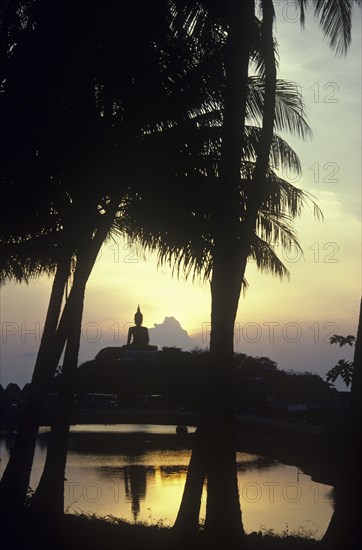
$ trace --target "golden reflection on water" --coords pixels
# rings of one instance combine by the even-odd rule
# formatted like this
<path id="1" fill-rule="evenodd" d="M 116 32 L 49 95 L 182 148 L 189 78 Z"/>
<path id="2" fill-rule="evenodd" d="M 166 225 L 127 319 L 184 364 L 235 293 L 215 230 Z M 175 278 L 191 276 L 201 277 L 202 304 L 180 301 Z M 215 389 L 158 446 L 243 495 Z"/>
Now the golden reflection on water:
<path id="1" fill-rule="evenodd" d="M 154 523 L 161 521 L 166 525 L 172 525 L 176 517 L 177 510 L 182 497 L 183 488 L 185 483 L 190 455 L 190 451 L 180 450 L 156 450 L 146 452 L 137 456 L 117 455 L 111 456 L 107 455 L 94 457 L 84 456 L 71 452 L 68 455 L 65 505 L 69 512 L 86 511 L 103 515 L 111 515 L 128 520 Z"/>
<path id="2" fill-rule="evenodd" d="M 77 437 L 71 440 L 68 455 L 65 486 L 65 509 L 71 513 L 83 512 L 105 516 L 113 516 L 130 521 L 153 523 L 161 522 L 169 527 L 174 523 L 184 488 L 191 451 L 187 449 L 152 449 L 132 447 L 115 452 L 102 444 L 108 439 L 100 439 L 95 446 L 90 432 L 86 438 L 87 446 L 78 443 Z M 276 533 L 299 531 L 307 532 L 316 539 L 322 537 L 329 523 L 333 510 L 331 487 L 313 482 L 310 477 L 300 472 L 297 467 L 286 465 L 261 457 L 245 453 L 237 453 L 238 483 L 244 527 L 248 533 L 262 529 L 272 530 Z M 30 485 L 34 490 L 40 477 L 45 458 L 46 441 L 38 441 Z M 0 447 L 2 472 L 8 457 L 8 449 L 0 438 Z M 206 488 L 204 487 L 202 498 L 200 519 L 204 520 L 206 504 Z"/>

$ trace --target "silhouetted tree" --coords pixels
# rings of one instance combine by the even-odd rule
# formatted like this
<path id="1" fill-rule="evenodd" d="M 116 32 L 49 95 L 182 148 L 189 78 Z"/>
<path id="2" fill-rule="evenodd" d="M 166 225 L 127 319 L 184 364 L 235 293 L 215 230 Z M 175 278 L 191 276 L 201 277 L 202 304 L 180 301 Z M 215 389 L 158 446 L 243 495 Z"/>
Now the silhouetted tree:
<path id="1" fill-rule="evenodd" d="M 77 264 L 74 271 L 72 287 L 67 301 L 69 309 L 69 316 L 71 320 L 67 335 L 62 370 L 60 378 L 61 383 L 59 389 L 59 401 L 57 405 L 49 439 L 45 464 L 42 475 L 31 504 L 33 510 L 53 516 L 63 515 L 64 509 L 64 483 L 71 409 L 73 399 L 74 373 L 78 365 L 78 357 L 80 340 L 82 316 L 86 285 L 99 251 L 109 232 L 118 209 L 118 201 L 108 211 L 94 235 L 90 236 L 88 244 L 83 241 L 83 250 L 77 252 Z"/>
<path id="2" fill-rule="evenodd" d="M 227 3 L 225 13 L 227 34 L 224 60 L 225 80 L 222 134 L 222 147 L 219 168 L 221 178 L 217 183 L 217 191 L 222 181 L 221 199 L 217 209 L 213 249 L 212 282 L 212 350 L 215 366 L 215 389 L 218 385 L 222 392 L 222 407 L 214 411 L 214 419 L 225 413 L 225 420 L 233 421 L 229 409 L 230 374 L 232 370 L 232 335 L 240 291 L 244 278 L 243 272 L 249 252 L 253 252 L 251 239 L 255 231 L 256 216 L 259 209 L 254 204 L 258 199 L 261 206 L 261 195 L 250 187 L 251 181 L 255 189 L 266 180 L 266 166 L 268 162 L 272 136 L 274 103 L 272 86 L 273 58 L 265 65 L 264 94 L 264 122 L 257 150 L 257 162 L 249 180 L 249 185 L 242 190 L 248 200 L 243 204 L 251 206 L 243 220 L 241 233 L 243 246 L 240 263 L 239 206 L 240 163 L 245 142 L 244 120 L 245 122 L 249 58 L 251 51 L 253 33 L 257 34 L 254 13 L 254 2 L 248 0 L 241 5 L 236 2 Z M 119 88 L 112 94 L 109 86 L 104 86 L 107 92 L 98 106 L 98 111 L 104 118 L 109 113 L 120 111 L 128 120 L 129 125 L 125 124 L 124 140 L 120 139 L 116 147 L 124 146 L 126 153 L 129 153 L 128 143 L 131 129 L 132 136 L 134 119 L 141 118 L 145 111 L 140 108 L 140 103 L 134 102 L 133 108 L 123 111 L 119 104 L 112 100 L 119 92 Z M 90 105 L 93 109 L 95 96 L 102 97 L 102 78 L 95 87 L 87 87 L 90 81 L 85 78 L 86 88 L 81 113 L 85 121 L 93 119 L 86 110 Z M 93 135 L 88 126 L 80 124 L 81 132 L 72 132 L 71 146 L 82 144 L 86 154 L 81 149 L 79 157 L 85 161 L 93 148 L 88 146 L 88 134 Z M 85 40 L 72 64 L 73 71 L 72 76 L 76 79 L 80 65 L 87 71 L 89 67 L 84 61 L 89 43 Z M 262 2 L 264 33 L 265 44 L 270 44 L 271 36 L 267 31 L 272 20 L 271 6 L 266 2 Z M 221 463 L 231 457 L 232 452 L 231 447 L 220 461 L 207 465 L 215 471 L 213 479 L 217 478 Z M 143 54 L 141 47 L 131 59 L 132 63 L 139 62 Z M 225 492 L 235 481 L 235 469 L 231 467 L 231 485 L 227 484 L 221 489 Z M 72 116 L 79 105 L 75 101 L 67 111 Z M 122 174 L 130 176 L 133 167 L 131 161 Z M 231 252 L 231 259 L 225 257 L 224 251 L 226 241 Z M 103 143 L 102 153 L 108 150 L 109 143 L 106 139 Z M 80 20 L 75 17 L 74 29 L 83 20 L 84 11 Z M 192 27 L 195 23 L 195 17 L 187 21 Z M 209 3 L 213 8 L 218 9 L 217 3 Z M 149 24 L 149 18 L 145 17 L 147 29 Z M 104 47 L 105 57 L 110 52 Z M 58 99 L 64 97 L 60 94 L 54 96 Z M 208 508 L 211 517 L 212 503 Z M 39 157 L 38 148 L 34 156 Z M 337 34 L 340 30 L 333 25 Z M 302 10 L 306 2 L 301 2 Z M 100 145 L 97 140 L 95 150 Z M 142 63 L 144 73 L 146 64 Z M 146 26 L 142 25 L 142 30 L 146 30 Z M 126 42 L 130 36 L 126 33 Z M 110 72 L 106 72 L 106 76 L 110 77 Z M 211 405 L 216 402 L 211 398 Z M 235 496 L 235 489 L 230 492 Z M 348 13 L 344 21 L 348 21 Z M 272 111 L 268 111 L 273 103 Z M 225 508 L 225 516 L 229 517 Z M 150 65 L 150 71 L 155 67 Z M 220 366 L 225 369 L 222 373 Z M 156 172 L 151 170 L 152 176 Z M 211 441 L 209 437 L 204 440 Z"/>
<path id="3" fill-rule="evenodd" d="M 235 28 L 232 40 L 248 40 L 247 52 L 243 51 L 233 58 L 230 51 L 235 45 L 226 45 L 224 49 L 224 69 L 228 76 L 220 106 L 221 122 L 220 142 L 221 151 L 215 162 L 219 165 L 214 182 L 207 171 L 204 176 L 215 186 L 213 200 L 217 199 L 217 206 L 208 210 L 197 204 L 190 217 L 195 216 L 195 220 L 186 226 L 192 230 L 200 221 L 205 223 L 205 230 L 201 234 L 204 242 L 190 238 L 190 231 L 183 231 L 185 245 L 176 240 L 176 244 L 169 244 L 170 230 L 165 228 L 167 238 L 161 244 L 155 229 L 155 244 L 161 246 L 161 259 L 171 259 L 174 254 L 178 257 L 178 267 L 183 264 L 188 274 L 193 266 L 197 272 L 205 271 L 208 277 L 211 273 L 212 309 L 212 324 L 215 330 L 211 334 L 210 348 L 212 359 L 210 375 L 215 379 L 206 418 L 199 430 L 199 435 L 203 441 L 194 452 L 204 452 L 203 459 L 192 460 L 192 464 L 204 465 L 204 469 L 199 471 L 198 487 L 202 487 L 203 480 L 208 470 L 208 502 L 206 528 L 210 533 L 216 528 L 215 519 L 217 515 L 229 527 L 228 531 L 240 534 L 242 530 L 236 481 L 235 454 L 233 447 L 232 430 L 233 420 L 230 395 L 233 366 L 233 327 L 248 255 L 255 255 L 260 267 L 269 269 L 281 276 L 285 274 L 283 266 L 276 258 L 266 240 L 256 238 L 254 230 L 257 214 L 263 237 L 279 236 L 285 245 L 296 237 L 290 227 L 279 223 L 281 215 L 281 197 L 283 196 L 292 216 L 299 213 L 303 198 L 302 194 L 281 180 L 275 179 L 269 168 L 271 146 L 274 142 L 273 156 L 278 151 L 282 162 L 289 162 L 298 168 L 295 156 L 285 155 L 273 132 L 274 117 L 268 122 L 263 107 L 263 91 L 259 108 L 263 124 L 260 132 L 247 132 L 244 123 L 248 98 L 250 114 L 253 96 L 248 91 L 252 88 L 248 74 L 249 57 L 252 44 L 250 32 L 255 43 L 258 35 L 254 22 L 240 38 Z M 198 524 L 198 507 L 192 504 L 194 483 L 187 485 L 175 528 L 196 529 Z M 276 93 L 275 64 L 273 55 L 267 73 L 268 99 L 274 107 Z M 300 103 L 289 104 L 285 99 L 285 109 L 290 108 L 292 126 L 303 132 L 303 117 L 299 111 Z M 266 51 L 270 45 L 265 36 L 268 32 L 267 22 L 271 27 L 272 13 L 266 9 L 265 23 L 260 32 Z M 242 18 L 240 5 L 235 13 L 229 16 L 234 24 Z M 215 429 L 225 438 L 219 446 L 211 435 Z M 262 184 L 262 173 L 270 187 L 262 192 L 255 182 Z M 285 124 L 285 110 L 277 122 L 281 125 Z M 255 165 L 246 158 L 250 156 L 258 159 Z M 238 82 L 238 94 L 232 91 L 234 83 Z M 247 64 L 244 73 L 240 74 L 240 68 Z M 190 509 L 196 512 L 191 522 Z M 261 80 L 261 91 L 267 85 Z M 189 471 L 194 480 L 198 477 Z M 279 95 L 279 106 L 283 103 Z M 265 154 L 266 143 L 269 148 Z M 247 46 L 239 46 L 243 50 Z"/>
<path id="4" fill-rule="evenodd" d="M 346 337 L 335 335 L 331 338 L 331 343 L 338 343 L 342 346 L 346 344 L 352 345 L 355 341 L 355 348 L 353 362 L 349 364 L 347 375 L 347 382 L 352 375 L 351 392 L 351 405 L 345 422 L 334 430 L 331 445 L 332 458 L 335 472 L 335 496 L 334 511 L 329 525 L 322 541 L 326 549 L 336 550 L 343 547 L 347 550 L 360 547 L 362 543 L 362 537 L 360 521 L 362 510 L 360 491 L 362 479 L 360 462 L 358 450 L 362 442 L 361 370 L 362 358 L 362 299 L 360 303 L 357 337 L 350 335 Z M 341 373 L 344 379 L 345 368 L 339 361 L 337 374 Z"/>
<path id="5" fill-rule="evenodd" d="M 214 394 L 220 404 L 215 414 L 210 416 L 210 421 L 223 417 L 223 426 L 228 426 L 233 419 L 229 409 L 232 366 L 234 322 L 236 317 L 239 297 L 244 278 L 247 258 L 250 252 L 253 238 L 258 222 L 257 214 L 263 199 L 275 116 L 275 92 L 276 72 L 272 33 L 274 12 L 272 2 L 265 1 L 260 2 L 263 14 L 261 40 L 265 57 L 264 100 L 263 123 L 255 167 L 251 180 L 253 186 L 245 189 L 247 199 L 242 227 L 242 239 L 238 239 L 239 229 L 238 193 L 245 124 L 248 70 L 253 34 L 255 30 L 254 2 L 228 2 L 223 6 L 227 35 L 225 50 L 225 100 L 223 113 L 222 151 L 219 165 L 222 188 L 218 205 L 219 217 L 215 219 L 215 237 L 213 242 L 211 288 L 212 300 L 211 315 L 212 325 L 210 347 L 216 367 L 215 386 L 220 390 Z M 316 2 L 317 12 L 320 16 L 320 22 L 333 47 L 338 52 L 345 52 L 350 40 L 351 10 L 352 2 Z M 234 523 L 235 531 L 230 523 L 233 514 L 226 515 L 220 504 L 225 499 L 219 498 L 219 515 L 232 532 L 238 531 L 239 519 Z M 223 483 L 222 488 L 228 487 L 231 495 L 229 502 L 233 500 L 235 493 L 235 484 Z M 307 3 L 303 0 L 300 2 L 302 23 L 304 20 L 304 8 Z M 192 26 L 196 27 L 197 8 L 193 11 Z M 224 456 L 216 469 L 220 475 L 222 461 L 226 466 L 227 462 Z M 216 524 L 206 520 L 212 531 Z M 210 12 L 216 5 L 211 2 Z M 214 520 L 217 514 L 210 513 Z M 213 454 L 206 451 L 208 458 Z M 193 525 L 197 524 L 194 517 Z"/>
<path id="6" fill-rule="evenodd" d="M 35 257 L 34 250 L 39 240 L 33 225 L 24 222 L 24 232 L 8 238 L 5 244 L 9 252 L 4 267 L 4 278 L 14 276 L 24 280 L 45 270 L 56 272 L 44 333 L 33 376 L 28 404 L 9 462 L 1 482 L 0 491 L 8 508 L 23 502 L 29 478 L 41 407 L 61 354 L 66 343 L 66 360 L 63 367 L 68 374 L 77 365 L 81 315 L 85 285 L 95 259 L 94 252 L 100 247 L 99 235 L 105 236 L 110 229 L 120 202 L 123 210 L 135 193 L 137 197 L 153 178 L 165 178 L 171 175 L 164 153 L 157 158 L 154 147 L 159 146 L 153 136 L 169 130 L 185 113 L 180 107 L 179 90 L 170 77 L 171 68 L 179 81 L 190 62 L 185 54 L 184 68 L 175 67 L 169 52 L 170 37 L 167 2 L 161 2 L 158 11 L 146 2 L 140 19 L 139 6 L 125 8 L 116 2 L 107 8 L 96 2 L 84 9 L 78 4 L 73 7 L 69 18 L 69 7 L 39 1 L 22 7 L 25 39 L 15 42 L 15 32 L 7 37 L 10 41 L 8 65 L 1 105 L 12 138 L 8 143 L 9 161 L 2 175 L 5 181 L 16 180 L 25 187 L 29 170 L 36 179 L 43 178 L 37 189 L 35 209 L 37 213 L 38 233 L 50 232 L 48 215 L 56 213 L 55 233 L 62 256 L 69 237 L 70 245 L 61 260 Z M 57 189 L 69 201 L 67 205 L 73 216 L 73 224 L 69 223 L 55 198 Z M 73 261 L 75 264 L 73 284 L 61 315 L 61 301 Z M 49 458 L 46 467 L 48 480 L 51 463 L 55 468 L 58 480 L 63 478 L 61 460 L 53 461 Z M 64 450 L 67 420 L 64 412 L 64 423 L 56 447 Z M 128 48 L 134 37 L 127 18 L 137 22 L 138 35 L 137 44 Z M 11 115 L 20 104 L 23 116 L 15 119 L 16 124 L 11 125 Z M 26 155 L 14 144 L 20 134 L 23 139 L 22 145 Z M 114 69 L 121 58 L 123 63 L 121 73 Z M 27 102 L 22 101 L 24 94 L 24 89 L 28 89 Z M 38 60 L 35 68 L 29 62 L 30 58 Z M 147 87 L 148 101 L 144 100 L 144 91 Z M 83 253 L 93 247 L 88 258 Z M 106 181 L 100 192 L 99 181 Z M 49 445 L 49 457 L 55 456 Z M 128 228 L 133 222 L 127 218 Z M 84 197 L 84 184 L 88 191 Z M 24 132 L 24 123 L 29 133 Z"/>
<path id="7" fill-rule="evenodd" d="M 354 363 L 350 361 L 346 361 L 345 359 L 341 359 L 326 375 L 327 381 L 335 382 L 338 377 L 341 377 L 343 381 L 347 387 L 351 384 L 353 376 L 353 371 Z M 340 335 L 333 335 L 330 339 L 330 344 L 338 343 L 341 348 L 345 345 L 353 346 L 356 342 L 356 337 L 352 335 L 349 335 L 345 337 Z"/>
<path id="8" fill-rule="evenodd" d="M 160 84 L 165 79 L 158 51 L 149 34 L 142 32 L 150 28 L 155 40 L 160 28 L 168 25 L 166 16 L 161 19 L 146 2 L 143 11 L 151 16 L 139 21 L 140 34 L 137 46 L 128 51 L 126 47 L 133 36 L 128 26 L 127 16 L 137 20 L 139 7 L 125 11 L 117 2 L 107 9 L 100 3 L 91 3 L 85 11 L 82 5 L 49 4 L 41 1 L 6 5 L 3 14 L 7 28 L 3 35 L 2 52 L 7 62 L 1 97 L 1 111 L 8 135 L 2 179 L 8 184 L 16 182 L 18 188 L 26 190 L 32 180 L 37 182 L 28 194 L 36 222 L 28 214 L 23 225 L 14 229 L 14 233 L 6 226 L 4 243 L 7 254 L 2 273 L 5 280 L 10 277 L 25 280 L 46 270 L 55 274 L 45 327 L 34 371 L 27 405 L 8 464 L 0 483 L 0 495 L 9 510 L 23 502 L 27 488 L 38 427 L 40 411 L 66 341 L 70 338 L 67 359 L 72 348 L 72 365 L 76 364 L 77 347 L 74 340 L 80 336 L 79 325 L 85 285 L 95 258 L 91 245 L 100 248 L 99 235 L 107 236 L 121 202 L 123 206 L 130 198 L 133 181 L 139 184 L 149 176 L 146 162 L 138 171 L 133 159 L 145 153 L 142 138 L 148 124 L 153 124 L 164 108 Z M 69 297 L 60 316 L 62 299 L 73 261 L 76 261 L 76 273 Z M 37 244 L 50 248 L 53 242 L 49 237 L 49 227 L 53 218 L 52 233 L 57 248 L 44 256 L 37 249 Z M 148 121 L 144 120 L 145 111 L 144 90 L 146 85 L 150 96 Z M 117 56 L 123 60 L 122 71 L 114 72 Z M 7 214 L 6 219 L 12 229 L 15 221 Z M 67 219 L 66 210 L 71 212 L 71 220 Z M 73 317 L 78 328 L 72 327 Z M 122 23 L 124 32 L 119 32 Z"/>

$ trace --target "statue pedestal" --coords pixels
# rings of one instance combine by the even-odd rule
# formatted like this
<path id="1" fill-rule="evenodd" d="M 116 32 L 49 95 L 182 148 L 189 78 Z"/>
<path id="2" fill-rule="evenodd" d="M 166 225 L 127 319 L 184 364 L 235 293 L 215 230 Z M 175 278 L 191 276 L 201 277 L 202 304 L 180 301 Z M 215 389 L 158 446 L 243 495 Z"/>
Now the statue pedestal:
<path id="1" fill-rule="evenodd" d="M 100 360 L 104 361 L 105 360 L 120 360 L 124 355 L 124 350 L 120 347 L 109 347 L 101 349 L 95 357 L 95 359 L 99 361 Z"/>
<path id="2" fill-rule="evenodd" d="M 95 358 L 97 361 L 102 360 L 115 360 L 120 361 L 123 363 L 152 363 L 156 361 L 157 357 L 158 350 L 157 346 L 151 346 L 150 345 L 151 349 L 138 350 L 139 349 L 132 349 L 132 346 L 124 346 L 120 347 L 109 347 L 101 349 L 98 353 Z"/>
<path id="3" fill-rule="evenodd" d="M 124 349 L 123 357 L 123 361 L 127 363 L 152 363 L 156 361 L 157 357 L 158 349 L 152 350 L 140 350 Z"/>

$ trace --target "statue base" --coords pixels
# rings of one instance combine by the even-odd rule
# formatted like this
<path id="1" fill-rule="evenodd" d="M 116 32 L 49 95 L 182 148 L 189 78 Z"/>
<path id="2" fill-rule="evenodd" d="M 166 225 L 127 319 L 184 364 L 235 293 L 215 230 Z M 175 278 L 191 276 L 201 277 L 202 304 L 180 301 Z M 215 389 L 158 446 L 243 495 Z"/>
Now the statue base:
<path id="1" fill-rule="evenodd" d="M 155 362 L 157 357 L 158 350 L 157 346 L 150 346 L 151 349 L 137 349 L 130 347 L 124 346 L 123 349 L 124 353 L 123 357 L 125 362 L 129 363 L 131 362 L 146 363 Z"/>
<path id="2" fill-rule="evenodd" d="M 101 349 L 95 357 L 95 360 L 99 361 L 110 360 L 116 360 L 123 361 L 127 363 L 132 362 L 151 362 L 155 361 L 157 356 L 158 350 L 158 346 L 148 346 L 143 349 L 139 349 L 131 345 L 128 346 L 126 345 L 121 347 L 109 347 Z"/>

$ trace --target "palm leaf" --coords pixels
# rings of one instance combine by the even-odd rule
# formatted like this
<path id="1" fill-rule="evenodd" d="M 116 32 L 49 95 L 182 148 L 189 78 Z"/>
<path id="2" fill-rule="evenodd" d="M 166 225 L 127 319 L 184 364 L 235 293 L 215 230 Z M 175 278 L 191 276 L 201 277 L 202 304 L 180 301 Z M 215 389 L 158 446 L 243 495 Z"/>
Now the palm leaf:
<path id="1" fill-rule="evenodd" d="M 275 252 L 274 247 L 257 235 L 254 235 L 251 246 L 249 257 L 256 262 L 256 266 L 261 272 L 271 274 L 280 278 L 281 280 L 285 278 L 289 279 L 290 275 L 288 270 L 281 260 L 280 260 Z"/>
<path id="2" fill-rule="evenodd" d="M 304 207 L 307 206 L 311 208 L 316 219 L 319 220 L 323 220 L 323 214 L 315 201 L 315 197 L 310 193 L 295 186 L 286 180 L 276 175 L 273 170 L 269 169 L 267 183 L 265 190 L 265 194 L 262 200 L 262 206 L 266 207 L 276 214 L 283 211 L 293 218 L 300 216 Z"/>
<path id="3" fill-rule="evenodd" d="M 271 166 L 276 169 L 282 169 L 300 175 L 301 173 L 301 164 L 298 156 L 285 140 L 281 138 L 278 134 L 274 133 L 272 141 L 269 161 Z M 243 154 L 244 159 L 250 161 L 254 161 L 256 157 L 258 143 L 260 139 L 261 131 L 259 127 L 251 126 L 245 126 L 245 144 Z"/>
<path id="4" fill-rule="evenodd" d="M 311 129 L 308 124 L 305 112 L 305 108 L 299 87 L 293 82 L 281 79 L 277 79 L 276 86 L 275 121 L 275 129 L 287 131 L 303 139 L 309 139 L 312 135 Z M 263 112 L 263 79 L 259 76 L 251 76 L 249 80 L 247 110 L 247 116 L 249 120 L 259 123 Z"/>
<path id="5" fill-rule="evenodd" d="M 330 46 L 336 55 L 345 55 L 348 49 L 351 39 L 352 0 L 314 0 L 316 13 L 319 18 L 319 23 L 325 35 L 329 40 Z"/>

